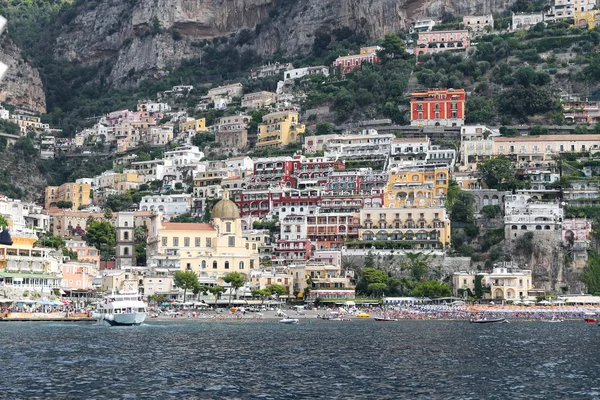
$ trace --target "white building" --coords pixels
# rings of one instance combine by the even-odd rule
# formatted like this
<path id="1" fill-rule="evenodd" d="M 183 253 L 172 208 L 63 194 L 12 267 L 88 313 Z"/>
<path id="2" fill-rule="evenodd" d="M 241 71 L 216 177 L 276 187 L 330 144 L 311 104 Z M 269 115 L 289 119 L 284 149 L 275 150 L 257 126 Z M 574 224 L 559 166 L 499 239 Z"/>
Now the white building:
<path id="1" fill-rule="evenodd" d="M 158 180 L 162 180 L 165 175 L 166 168 L 172 165 L 170 161 L 160 159 L 162 160 L 139 161 L 137 162 L 132 162 L 130 168 L 135 171 L 138 175 L 138 179 L 139 183 L 148 183 L 152 181 Z"/>
<path id="2" fill-rule="evenodd" d="M 428 20 L 423 20 L 417 21 L 411 24 L 411 28 L 410 26 L 409 31 L 410 34 L 423 32 L 427 32 L 431 31 L 436 24 L 436 21 L 430 19 Z"/>
<path id="3" fill-rule="evenodd" d="M 137 111 L 148 112 L 152 113 L 155 112 L 166 112 L 171 111 L 171 107 L 168 104 L 164 103 L 155 102 L 147 101 L 149 102 L 144 102 L 138 103 L 137 107 Z"/>
<path id="4" fill-rule="evenodd" d="M 383 158 L 390 154 L 393 140 L 396 136 L 393 134 L 379 134 L 376 130 L 371 129 L 364 130 L 359 134 L 336 135 L 336 137 L 331 139 L 323 146 L 324 150 L 324 156 L 328 158 L 337 159 L 364 159 Z"/>
<path id="5" fill-rule="evenodd" d="M 245 156 L 238 156 L 240 157 L 235 157 L 225 160 L 225 166 L 228 168 L 236 169 L 243 173 L 245 171 L 254 171 L 254 162 L 251 157 Z"/>
<path id="6" fill-rule="evenodd" d="M 329 68 L 326 66 L 310 66 L 308 67 L 298 68 L 286 71 L 285 70 L 284 77 L 284 81 L 289 81 L 302 78 L 308 75 L 322 75 L 328 78 L 329 74 Z"/>
<path id="7" fill-rule="evenodd" d="M 186 213 L 190 213 L 192 204 L 192 194 L 172 194 L 170 195 L 151 195 L 142 197 L 140 204 L 140 211 L 155 211 L 163 213 L 165 217 L 169 218 Z"/>
<path id="8" fill-rule="evenodd" d="M 8 110 L 4 109 L 4 107 L 0 105 L 0 119 L 4 120 L 8 120 L 10 116 L 10 112 Z"/>
<path id="9" fill-rule="evenodd" d="M 204 153 L 196 146 L 187 145 L 179 147 L 174 150 L 165 152 L 163 158 L 170 161 L 173 166 L 185 166 L 197 164 L 204 158 Z"/>
<path id="10" fill-rule="evenodd" d="M 34 230 L 43 231 L 50 230 L 50 216 L 43 214 L 43 207 L 37 205 L 32 203 L 24 202 L 20 200 L 13 199 L 0 195 L 0 214 L 8 220 L 12 227 L 11 232 L 25 232 L 30 233 Z"/>
<path id="11" fill-rule="evenodd" d="M 505 227 L 505 236 L 506 240 L 513 240 L 528 232 L 543 233 L 547 233 L 553 235 L 560 235 L 564 213 L 560 204 L 552 202 L 540 202 L 536 201 L 529 195 L 522 193 L 505 196 L 505 215 L 504 219 Z"/>
<path id="12" fill-rule="evenodd" d="M 544 21 L 544 16 L 542 12 L 538 13 L 512 13 L 512 30 L 522 29 L 525 30 L 529 30 L 533 26 L 539 23 Z"/>
<path id="13" fill-rule="evenodd" d="M 454 273 L 452 282 L 455 296 L 464 296 L 469 291 L 474 294 L 476 276 L 481 275 L 481 283 L 484 289 L 484 298 L 487 299 L 515 301 L 530 300 L 535 301 L 535 296 L 529 294 L 534 288 L 533 284 L 532 271 L 519 268 L 511 263 L 500 263 L 495 265 L 491 273 L 469 272 L 458 272 Z"/>

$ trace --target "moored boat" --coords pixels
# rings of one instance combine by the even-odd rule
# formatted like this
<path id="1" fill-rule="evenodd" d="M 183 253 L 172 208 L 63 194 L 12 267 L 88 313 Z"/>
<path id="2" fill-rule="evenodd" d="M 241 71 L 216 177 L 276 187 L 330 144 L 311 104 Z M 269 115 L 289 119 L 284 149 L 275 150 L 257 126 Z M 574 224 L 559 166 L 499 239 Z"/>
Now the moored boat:
<path id="1" fill-rule="evenodd" d="M 481 323 L 479 324 L 486 323 L 494 323 L 507 322 L 506 318 L 497 318 L 495 319 L 470 319 L 470 323 Z"/>
<path id="2" fill-rule="evenodd" d="M 299 321 L 298 319 L 288 318 L 283 318 L 285 319 L 279 320 L 279 323 L 288 324 L 295 324 L 299 323 Z"/>
<path id="3" fill-rule="evenodd" d="M 374 320 L 380 322 L 391 322 L 396 321 L 398 320 L 394 318 L 384 317 L 375 317 Z"/>

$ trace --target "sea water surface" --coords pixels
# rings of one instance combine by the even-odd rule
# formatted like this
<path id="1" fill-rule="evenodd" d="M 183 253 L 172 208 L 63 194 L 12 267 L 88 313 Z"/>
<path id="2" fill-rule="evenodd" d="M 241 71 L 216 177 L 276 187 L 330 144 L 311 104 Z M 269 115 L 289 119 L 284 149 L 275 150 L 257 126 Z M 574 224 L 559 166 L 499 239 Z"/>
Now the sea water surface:
<path id="1" fill-rule="evenodd" d="M 372 321 L 302 321 L 297 325 L 286 325 L 273 322 L 192 322 L 176 321 L 149 322 L 139 327 L 111 327 L 93 324 L 4 322 L 0 326 L 0 399 L 370 399 L 600 399 L 600 326 L 575 321 L 555 324 L 535 322 L 513 322 L 509 324 L 472 324 L 462 321 L 404 321 L 380 323 Z"/>

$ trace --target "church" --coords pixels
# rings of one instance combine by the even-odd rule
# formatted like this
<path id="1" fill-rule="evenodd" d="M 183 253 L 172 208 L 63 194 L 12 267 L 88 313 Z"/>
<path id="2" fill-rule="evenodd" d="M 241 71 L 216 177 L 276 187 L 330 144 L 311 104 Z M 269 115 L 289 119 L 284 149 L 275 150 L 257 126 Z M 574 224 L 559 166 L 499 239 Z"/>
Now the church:
<path id="1" fill-rule="evenodd" d="M 179 268 L 184 271 L 189 270 L 196 272 L 199 278 L 211 278 L 219 280 L 223 276 L 231 272 L 238 272 L 248 278 L 250 270 L 259 268 L 259 261 L 258 250 L 252 248 L 250 243 L 242 235 L 241 220 L 239 210 L 236 204 L 227 198 L 225 193 L 225 198 L 217 203 L 211 211 L 211 223 L 185 223 L 163 222 L 158 219 L 150 229 L 147 250 L 148 265 L 151 269 L 162 268 Z"/>

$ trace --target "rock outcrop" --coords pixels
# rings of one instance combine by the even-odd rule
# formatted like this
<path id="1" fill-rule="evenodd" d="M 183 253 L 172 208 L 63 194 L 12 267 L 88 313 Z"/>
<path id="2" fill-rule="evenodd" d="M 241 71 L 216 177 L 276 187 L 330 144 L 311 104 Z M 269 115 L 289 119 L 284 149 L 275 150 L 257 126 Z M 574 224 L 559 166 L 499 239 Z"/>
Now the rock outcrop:
<path id="1" fill-rule="evenodd" d="M 249 45 L 260 55 L 269 55 L 278 51 L 289 55 L 309 52 L 317 32 L 329 33 L 338 28 L 346 27 L 363 32 L 371 39 L 405 28 L 414 20 L 427 17 L 439 17 L 445 12 L 461 15 L 503 10 L 515 0 L 266 0 L 96 0 L 83 3 L 69 21 L 60 21 L 64 26 L 55 43 L 55 58 L 90 65 L 110 60 L 112 67 L 109 80 L 113 85 L 148 77 L 161 75 L 170 66 L 175 65 L 183 59 L 199 56 L 199 49 L 195 44 L 202 40 L 229 36 L 245 29 L 258 31 L 256 38 Z"/>
<path id="2" fill-rule="evenodd" d="M 3 35 L 0 39 L 0 61 L 9 66 L 9 70 L 0 84 L 0 101 L 6 101 L 18 107 L 32 111 L 42 113 L 46 113 L 46 100 L 43 85 L 38 71 L 30 64 L 24 60 L 19 49 L 7 35 Z"/>

